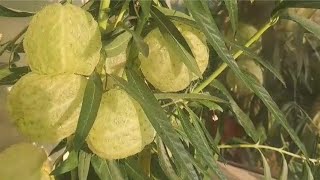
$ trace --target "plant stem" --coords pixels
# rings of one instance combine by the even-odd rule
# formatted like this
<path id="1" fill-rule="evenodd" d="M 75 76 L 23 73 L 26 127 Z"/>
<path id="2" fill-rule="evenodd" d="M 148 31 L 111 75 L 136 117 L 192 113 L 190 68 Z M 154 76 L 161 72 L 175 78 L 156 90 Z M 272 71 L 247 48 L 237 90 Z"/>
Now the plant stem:
<path id="1" fill-rule="evenodd" d="M 203 82 L 196 88 L 195 88 L 193 92 L 198 93 L 204 89 L 206 87 L 228 67 L 229 66 L 225 63 L 222 64 Z M 271 27 L 278 21 L 279 17 L 276 15 L 272 17 L 269 22 L 264 25 L 259 31 L 252 36 L 244 46 L 247 47 L 248 47 L 258 40 L 266 30 L 267 30 Z M 233 56 L 234 59 L 238 58 L 243 52 L 242 50 L 238 50 Z"/>
<path id="2" fill-rule="evenodd" d="M 101 0 L 100 3 L 99 13 L 98 18 L 98 24 L 102 32 L 106 30 L 108 25 L 108 14 L 107 12 L 109 8 L 110 2 L 110 0 Z"/>
<path id="3" fill-rule="evenodd" d="M 319 164 L 320 163 L 320 159 L 313 159 L 309 158 L 309 159 L 301 155 L 299 155 L 286 151 L 281 148 L 278 148 L 264 145 L 254 144 L 237 144 L 233 145 L 219 145 L 218 148 L 221 149 L 225 149 L 242 148 L 248 148 L 261 149 L 265 149 L 274 151 L 279 152 L 279 153 L 288 155 L 295 158 L 307 161 L 309 161 L 315 164 Z"/>

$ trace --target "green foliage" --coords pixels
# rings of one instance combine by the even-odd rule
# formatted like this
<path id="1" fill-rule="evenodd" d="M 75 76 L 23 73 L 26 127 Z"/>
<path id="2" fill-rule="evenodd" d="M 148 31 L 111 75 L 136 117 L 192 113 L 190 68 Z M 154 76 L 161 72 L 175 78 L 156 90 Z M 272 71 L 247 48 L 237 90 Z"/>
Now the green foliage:
<path id="1" fill-rule="evenodd" d="M 78 10 L 94 24 L 85 30 L 72 29 L 79 26 L 80 18 L 62 10 L 48 18 L 45 11 L 39 25 L 36 19 L 31 22 L 30 29 L 26 28 L 11 40 L 0 45 L 0 55 L 10 52 L 8 64 L 0 65 L 0 85 L 14 85 L 10 95 L 11 112 L 22 112 L 17 119 L 29 118 L 28 98 L 45 99 L 33 94 L 42 93 L 41 88 L 60 97 L 73 88 L 68 83 L 56 85 L 57 81 L 49 81 L 45 74 L 55 77 L 62 73 L 80 77 L 88 83 L 78 91 L 83 92 L 81 109 L 77 115 L 77 124 L 67 135 L 59 137 L 60 142 L 49 155 L 60 153 L 55 162 L 55 167 L 51 173 L 57 178 L 100 179 L 104 180 L 113 179 L 227 179 L 218 162 L 223 162 L 239 152 L 232 150 L 238 148 L 246 149 L 241 155 L 245 154 L 247 164 L 264 170 L 265 179 L 277 178 L 282 179 L 317 179 L 317 172 L 319 168 L 318 127 L 313 111 L 318 112 L 320 108 L 308 108 L 318 94 L 320 80 L 317 73 L 320 56 L 317 51 L 320 46 L 320 25 L 313 19 L 287 10 L 287 8 L 320 8 L 320 3 L 316 1 L 282 1 L 274 7 L 271 16 L 263 19 L 266 23 L 246 42 L 234 42 L 222 37 L 232 31 L 224 27 L 231 27 L 233 34 L 239 33 L 239 27 L 243 20 L 241 6 L 257 7 L 252 4 L 248 5 L 240 1 L 228 0 L 215 4 L 210 4 L 206 1 L 184 0 L 185 12 L 176 11 L 163 1 L 139 0 L 111 1 L 107 0 L 97 1 L 91 0 Z M 113 160 L 99 157 L 99 153 L 95 154 L 87 137 L 99 113 L 106 109 L 100 106 L 102 97 L 110 91 L 110 84 L 126 92 L 128 96 L 138 103 L 157 133 L 152 143 L 141 145 L 145 150 L 126 158 Z M 144 75 L 142 62 L 161 59 L 153 56 L 162 56 L 161 52 L 149 53 L 156 47 L 160 51 L 164 49 L 163 44 L 149 45 L 145 37 L 155 29 L 159 29 L 159 34 L 172 53 L 170 58 L 179 59 L 189 72 L 187 87 L 178 92 L 168 93 L 147 82 L 148 78 Z M 210 50 L 209 65 L 204 73 L 196 58 L 194 50 L 181 30 L 181 24 L 204 35 Z M 240 57 L 256 60 L 263 68 L 263 83 L 242 69 L 236 60 Z M 241 83 L 253 93 L 244 96 L 225 87 L 226 74 L 222 71 L 229 68 Z M 126 51 L 126 60 L 118 67 L 125 72 L 120 76 L 101 72 L 107 68 L 106 60 Z M 272 45 L 264 46 L 262 52 L 254 51 L 250 46 L 260 40 L 262 36 L 268 36 L 267 30 L 274 27 L 277 34 Z M 30 81 L 16 94 L 14 90 L 28 77 L 27 73 L 39 73 L 49 82 L 43 81 L 31 87 L 34 82 Z M 0 16 L 9 17 L 27 17 L 35 14 L 0 6 Z M 128 133 L 144 132 L 136 129 L 131 131 L 128 127 L 120 127 L 117 119 L 108 125 L 116 127 L 99 127 L 103 129 L 112 128 L 115 132 L 124 131 Z M 29 66 L 18 66 L 19 54 L 25 51 L 29 59 Z M 286 29 L 288 22 L 299 24 L 292 32 L 281 32 L 278 27 L 283 23 Z M 31 103 L 39 113 L 34 116 L 39 117 L 52 101 L 38 107 L 36 103 Z M 49 28 L 44 31 L 39 30 L 38 26 L 52 26 L 56 23 L 61 24 L 62 29 Z M 89 35 L 74 39 L 74 34 L 67 31 L 71 29 Z M 114 137 L 113 141 L 124 142 L 124 138 Z M 100 61 L 97 66 L 99 51 L 101 43 Z M 69 17 L 72 21 L 71 25 L 65 24 Z M 70 153 L 67 159 L 62 158 L 66 152 Z M 80 46 L 83 41 L 89 42 L 84 47 Z M 115 107 L 115 103 L 109 103 L 107 107 Z M 72 6 L 58 4 L 59 8 Z M 75 70 L 79 63 L 81 67 L 81 71 Z M 130 144 L 122 144 L 126 148 L 130 149 Z M 279 169 L 278 175 L 274 172 L 275 167 Z M 128 114 L 125 107 L 120 107 L 124 112 Z M 38 124 L 35 120 L 27 125 Z M 157 69 L 161 69 L 160 65 L 169 65 L 162 62 Z M 86 62 L 88 66 L 83 66 L 82 60 Z M 13 113 L 12 117 L 18 117 L 17 113 Z M 119 147 L 107 147 L 113 150 Z M 49 108 L 48 113 L 56 108 Z M 31 90 L 36 93 L 25 93 Z M 248 34 L 238 34 L 244 37 Z M 72 47 L 67 47 L 70 41 Z M 161 77 L 155 72 L 155 77 Z M 64 118 L 70 115 L 65 113 Z"/>

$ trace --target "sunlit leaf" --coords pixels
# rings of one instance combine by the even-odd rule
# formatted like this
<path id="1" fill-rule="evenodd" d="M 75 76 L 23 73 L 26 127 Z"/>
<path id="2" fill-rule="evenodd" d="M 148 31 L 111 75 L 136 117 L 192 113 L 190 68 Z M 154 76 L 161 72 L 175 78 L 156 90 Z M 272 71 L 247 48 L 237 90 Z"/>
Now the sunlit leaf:
<path id="1" fill-rule="evenodd" d="M 234 59 L 228 50 L 223 40 L 222 35 L 219 30 L 212 16 L 209 16 L 210 12 L 208 12 L 207 8 L 203 7 L 201 0 L 200 1 L 188 0 L 184 0 L 185 4 L 186 4 L 189 11 L 193 16 L 199 26 L 203 32 L 206 36 L 208 41 L 216 51 L 219 56 L 231 69 L 239 79 L 243 81 L 245 85 L 251 89 L 264 103 L 271 113 L 275 118 L 286 130 L 292 139 L 302 152 L 307 156 L 307 152 L 305 147 L 295 132 L 290 126 L 285 118 L 285 117 L 281 111 L 267 91 L 257 82 L 255 78 L 247 74 L 242 72 L 236 63 Z"/>
<path id="2" fill-rule="evenodd" d="M 131 33 L 127 32 L 129 31 L 125 31 L 116 37 L 114 39 L 103 42 L 103 48 L 107 56 L 108 57 L 112 57 L 117 55 L 121 53 L 122 52 L 124 52 L 127 47 L 127 45 L 129 41 L 132 37 Z"/>
<path id="3" fill-rule="evenodd" d="M 133 98 L 140 104 L 151 123 L 161 138 L 168 147 L 177 161 L 178 164 L 181 165 L 184 175 L 191 178 L 198 179 L 198 177 L 194 169 L 193 164 L 195 163 L 193 158 L 191 156 L 185 149 L 178 136 L 178 135 L 172 126 L 169 119 L 167 115 L 158 102 L 152 93 L 146 85 L 143 80 L 138 74 L 133 71 L 127 69 L 126 73 L 129 83 L 119 77 L 113 76 L 112 77 L 118 85 L 126 91 Z"/>
<path id="4" fill-rule="evenodd" d="M 79 118 L 75 134 L 74 141 L 74 146 L 75 150 L 79 150 L 85 141 L 86 138 L 94 122 L 99 108 L 102 95 L 102 83 L 100 77 L 97 73 L 94 72 L 90 77 L 87 84 L 85 91 Z"/>
<path id="5" fill-rule="evenodd" d="M 156 8 L 154 6 L 151 10 L 151 14 L 154 20 L 155 20 L 160 31 L 166 41 L 167 46 L 175 52 L 177 56 L 181 57 L 181 59 L 186 66 L 194 73 L 199 77 L 202 77 L 202 74 L 195 59 L 194 58 L 191 50 L 187 42 L 179 31 L 173 23 L 160 11 Z"/>

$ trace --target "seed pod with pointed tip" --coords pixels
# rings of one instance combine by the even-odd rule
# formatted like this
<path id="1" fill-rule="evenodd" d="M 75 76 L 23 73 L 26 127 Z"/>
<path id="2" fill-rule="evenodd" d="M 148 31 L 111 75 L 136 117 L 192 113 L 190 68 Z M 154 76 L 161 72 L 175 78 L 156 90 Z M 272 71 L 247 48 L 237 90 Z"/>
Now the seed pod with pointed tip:
<path id="1" fill-rule="evenodd" d="M 125 158 L 140 152 L 145 146 L 153 141 L 155 134 L 155 132 L 152 126 L 140 105 L 123 90 L 119 89 L 111 89 L 103 95 L 98 113 L 96 119 L 87 139 L 88 146 L 94 153 L 103 158 L 108 159 L 118 159 Z"/>
<path id="2" fill-rule="evenodd" d="M 23 43 L 29 65 L 31 67 L 32 71 L 41 74 L 53 74 L 72 73 L 84 75 L 90 75 L 99 61 L 101 45 L 101 35 L 97 23 L 89 13 L 79 7 L 70 4 L 62 5 L 59 2 L 45 7 L 33 17 L 26 33 Z"/>
<path id="3" fill-rule="evenodd" d="M 77 123 L 80 111 L 85 88 L 87 81 L 85 77 L 78 75 L 70 74 L 72 75 L 57 75 L 53 76 L 47 75 L 41 75 L 31 72 L 20 79 L 13 87 L 8 96 L 8 108 L 10 116 L 19 131 L 33 141 L 45 143 L 56 143 L 74 133 Z"/>
<path id="4" fill-rule="evenodd" d="M 47 155 L 44 150 L 31 144 L 27 143 L 20 143 L 11 146 L 6 149 L 0 153 L 0 179 L 5 180 L 54 180 L 54 177 L 49 175 L 51 170 L 51 168 L 47 158 Z"/>
<path id="5" fill-rule="evenodd" d="M 163 92 L 176 92 L 185 89 L 191 82 L 197 78 L 187 67 L 183 62 L 181 58 L 167 46 L 164 38 L 158 29 L 154 29 L 145 37 L 144 41 L 148 44 L 149 48 L 149 56 L 145 57 L 140 54 L 139 58 L 141 62 L 141 68 L 142 72 L 147 80 L 157 89 Z M 184 24 L 180 24 L 176 23 L 177 27 L 187 42 L 193 54 L 202 74 L 208 66 L 209 53 L 204 34 L 197 30 L 189 26 Z"/>

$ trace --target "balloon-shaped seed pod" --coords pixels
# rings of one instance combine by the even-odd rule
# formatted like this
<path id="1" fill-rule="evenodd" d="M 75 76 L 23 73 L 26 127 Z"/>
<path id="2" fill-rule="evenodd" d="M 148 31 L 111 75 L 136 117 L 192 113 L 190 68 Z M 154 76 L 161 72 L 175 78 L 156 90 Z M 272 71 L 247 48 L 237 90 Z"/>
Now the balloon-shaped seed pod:
<path id="1" fill-rule="evenodd" d="M 125 158 L 140 152 L 145 146 L 153 141 L 155 135 L 155 131 L 140 105 L 123 90 L 119 89 L 112 89 L 103 94 L 98 114 L 87 139 L 87 144 L 92 151 L 99 156 L 106 159 L 118 159 Z"/>
<path id="2" fill-rule="evenodd" d="M 47 75 L 41 75 L 31 72 L 20 79 L 13 87 L 8 96 L 8 110 L 12 120 L 20 132 L 31 140 L 34 141 L 44 143 L 54 143 L 58 142 L 64 138 L 69 136 L 75 131 L 80 111 L 87 79 L 83 76 L 71 74 L 69 75 L 57 75 L 53 76 Z"/>
<path id="3" fill-rule="evenodd" d="M 226 81 L 228 86 L 232 91 L 240 96 L 247 96 L 253 94 L 253 92 L 248 88 L 246 86 L 242 81 L 242 80 L 235 75 L 232 71 L 233 70 L 229 69 L 226 76 Z M 263 72 L 261 68 L 258 64 L 255 63 L 255 61 L 249 58 L 245 57 L 238 60 L 237 61 L 238 64 L 241 69 L 250 73 L 257 79 L 258 83 L 262 85 L 263 83 Z"/>
<path id="4" fill-rule="evenodd" d="M 26 54 L 28 63 L 34 73 L 35 72 L 42 74 L 52 74 L 73 73 L 85 75 L 90 75 L 99 61 L 101 45 L 101 37 L 97 22 L 93 18 L 89 13 L 79 7 L 70 4 L 62 5 L 58 3 L 47 6 L 37 13 L 32 19 L 24 38 L 23 44 Z"/>
<path id="5" fill-rule="evenodd" d="M 185 89 L 191 82 L 193 80 L 197 79 L 196 75 L 190 71 L 187 67 L 183 62 L 182 57 L 177 56 L 176 52 L 169 48 L 166 43 L 164 38 L 158 29 L 153 29 L 143 40 L 148 44 L 149 48 L 149 53 L 148 57 L 145 57 L 141 54 L 139 54 L 139 58 L 141 62 L 141 70 L 147 81 L 151 83 L 155 88 L 163 92 L 176 92 Z M 209 52 L 204 34 L 190 26 L 184 24 L 176 23 L 177 27 L 187 42 L 194 56 L 199 68 L 202 74 L 208 66 Z"/>
<path id="6" fill-rule="evenodd" d="M 15 144 L 9 147 L 0 153 L 0 179 L 5 180 L 54 180 L 54 177 L 49 175 L 51 171 L 51 167 L 47 155 L 43 149 L 35 146 L 33 144 L 25 143 L 18 143 L 20 144 Z"/>

